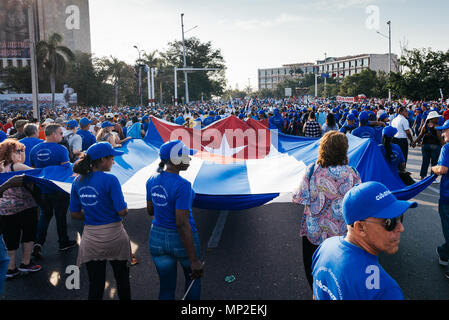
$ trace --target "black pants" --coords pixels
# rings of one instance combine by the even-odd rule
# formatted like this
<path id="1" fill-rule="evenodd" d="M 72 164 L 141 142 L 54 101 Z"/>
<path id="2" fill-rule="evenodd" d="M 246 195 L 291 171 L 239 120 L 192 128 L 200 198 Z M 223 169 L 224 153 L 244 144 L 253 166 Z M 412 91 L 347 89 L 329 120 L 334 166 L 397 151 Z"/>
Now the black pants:
<path id="1" fill-rule="evenodd" d="M 106 260 L 100 261 L 90 261 L 86 263 L 89 280 L 89 300 L 102 300 L 103 298 L 105 284 L 106 272 Z M 113 271 L 117 286 L 118 296 L 120 300 L 131 300 L 130 284 L 129 277 L 129 268 L 127 265 L 127 260 L 123 261 L 113 260 L 115 261 L 110 261 Z"/>
<path id="2" fill-rule="evenodd" d="M 313 244 L 304 236 L 303 238 L 302 236 L 303 259 L 304 267 L 306 275 L 307 280 L 311 289 L 313 290 L 313 286 L 312 267 L 312 257 L 316 250 L 317 250 L 318 246 Z"/>
<path id="3" fill-rule="evenodd" d="M 20 243 L 35 242 L 38 219 L 38 207 L 33 207 L 35 208 L 30 208 L 15 214 L 7 216 L 2 216 L 3 228 L 3 235 L 6 246 L 9 251 L 18 250 Z"/>
<path id="4" fill-rule="evenodd" d="M 406 164 L 407 163 L 408 155 L 408 139 L 406 138 L 393 138 L 392 141 L 392 143 L 399 145 L 403 153 L 405 160 Z"/>

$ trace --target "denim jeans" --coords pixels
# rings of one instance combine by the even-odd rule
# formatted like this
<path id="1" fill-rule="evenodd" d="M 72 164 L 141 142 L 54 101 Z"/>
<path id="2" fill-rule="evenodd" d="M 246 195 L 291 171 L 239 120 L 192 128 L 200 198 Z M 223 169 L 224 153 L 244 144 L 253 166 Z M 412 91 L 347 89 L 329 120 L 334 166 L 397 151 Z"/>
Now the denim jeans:
<path id="1" fill-rule="evenodd" d="M 4 293 L 3 292 L 4 281 L 5 281 L 10 259 L 4 242 L 3 237 L 0 233 L 0 294 Z"/>
<path id="2" fill-rule="evenodd" d="M 36 243 L 43 245 L 45 242 L 49 225 L 53 214 L 55 215 L 58 237 L 60 246 L 65 244 L 68 242 L 67 227 L 67 213 L 69 205 L 70 197 L 66 192 L 55 192 L 57 193 L 46 194 L 42 194 L 42 199 L 41 212 L 40 217 L 38 223 L 37 238 Z"/>
<path id="3" fill-rule="evenodd" d="M 449 204 L 443 204 L 440 200 L 439 205 L 439 214 L 441 219 L 443 235 L 444 235 L 445 243 L 438 247 L 438 252 L 441 257 L 445 259 L 449 259 Z"/>
<path id="4" fill-rule="evenodd" d="M 429 163 L 432 166 L 436 166 L 438 162 L 439 154 L 440 156 L 441 147 L 440 145 L 432 144 L 423 144 L 422 149 L 421 148 L 423 158 L 420 173 L 420 177 L 426 177 L 428 174 Z"/>
<path id="5" fill-rule="evenodd" d="M 160 285 L 159 300 L 174 300 L 175 296 L 177 277 L 177 262 L 179 261 L 183 269 L 185 280 L 185 287 L 184 292 L 186 292 L 191 282 L 190 273 L 191 275 L 190 262 L 187 253 L 177 230 L 168 229 L 152 225 L 149 238 L 149 247 L 152 258 L 157 270 L 160 280 Z M 201 289 L 201 279 L 196 279 L 185 300 L 199 300 Z M 194 231 L 193 236 L 195 247 L 198 257 L 200 257 L 200 246 L 198 233 Z"/>

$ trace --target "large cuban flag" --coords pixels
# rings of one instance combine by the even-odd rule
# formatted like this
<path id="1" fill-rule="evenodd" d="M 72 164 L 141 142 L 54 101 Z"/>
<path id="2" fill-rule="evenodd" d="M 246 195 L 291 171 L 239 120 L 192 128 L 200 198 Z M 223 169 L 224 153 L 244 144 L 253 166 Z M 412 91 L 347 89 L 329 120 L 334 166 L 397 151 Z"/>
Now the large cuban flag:
<path id="1" fill-rule="evenodd" d="M 190 129 L 152 117 L 145 139 L 133 139 L 120 148 L 125 154 L 115 158 L 115 164 L 111 171 L 120 181 L 128 208 L 135 209 L 146 207 L 146 192 L 145 185 L 148 178 L 155 173 L 159 163 L 159 148 L 165 142 L 172 140 L 181 140 L 189 147 L 199 151 L 193 156 L 189 169 L 180 175 L 192 183 L 193 188 L 197 195 L 194 203 L 195 207 L 214 210 L 242 210 L 262 205 L 273 201 L 284 202 L 291 202 L 291 193 L 298 185 L 305 172 L 308 165 L 316 161 L 318 154 L 319 139 L 290 136 L 269 129 L 259 121 L 249 119 L 245 122 L 231 115 L 202 129 Z M 406 188 L 397 174 L 392 173 L 377 145 L 369 139 L 361 139 L 348 134 L 349 146 L 349 164 L 357 169 L 363 181 L 378 181 L 383 183 L 401 199 L 406 200 L 410 199 L 427 187 L 435 178 L 435 175 Z M 70 192 L 74 177 L 71 164 L 27 171 L 26 175 L 42 188 L 60 190 Z M 0 183 L 4 182 L 12 175 L 17 173 L 0 174 Z"/>

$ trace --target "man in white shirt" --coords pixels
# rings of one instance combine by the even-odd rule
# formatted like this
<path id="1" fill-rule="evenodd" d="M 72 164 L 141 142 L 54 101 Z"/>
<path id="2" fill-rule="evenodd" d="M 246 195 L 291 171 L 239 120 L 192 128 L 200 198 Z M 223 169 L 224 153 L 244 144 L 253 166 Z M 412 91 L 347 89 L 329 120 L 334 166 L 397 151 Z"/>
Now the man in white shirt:
<path id="1" fill-rule="evenodd" d="M 399 145 L 404 155 L 405 160 L 407 163 L 408 153 L 408 138 L 410 141 L 410 146 L 414 148 L 416 146 L 416 142 L 413 139 L 410 128 L 408 118 L 408 111 L 406 107 L 400 107 L 398 111 L 398 116 L 394 118 L 391 122 L 391 126 L 398 130 L 397 134 L 393 138 L 392 142 Z"/>

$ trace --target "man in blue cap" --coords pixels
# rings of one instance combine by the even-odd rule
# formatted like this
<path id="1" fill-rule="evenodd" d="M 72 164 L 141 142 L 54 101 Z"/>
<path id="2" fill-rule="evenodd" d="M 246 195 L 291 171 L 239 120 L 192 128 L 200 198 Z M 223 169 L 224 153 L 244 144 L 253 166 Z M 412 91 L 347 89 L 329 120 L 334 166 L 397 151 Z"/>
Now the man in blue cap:
<path id="1" fill-rule="evenodd" d="M 369 121 L 369 116 L 368 112 L 364 111 L 360 113 L 359 118 L 359 127 L 356 129 L 352 131 L 352 134 L 360 138 L 369 138 L 374 140 L 375 138 L 375 133 L 374 129 L 369 126 L 368 127 Z"/>
<path id="2" fill-rule="evenodd" d="M 215 112 L 211 111 L 209 112 L 209 116 L 205 118 L 202 122 L 203 127 L 207 127 L 208 126 L 214 122 L 215 122 Z"/>
<path id="3" fill-rule="evenodd" d="M 319 247 L 313 255 L 312 269 L 313 279 L 313 294 L 315 299 L 320 300 L 403 300 L 404 296 L 401 289 L 394 279 L 383 269 L 378 260 L 378 254 L 383 253 L 392 254 L 397 253 L 401 234 L 404 230 L 402 223 L 404 214 L 409 208 L 418 206 L 416 202 L 403 201 L 399 200 L 382 184 L 378 182 L 367 182 L 355 186 L 346 194 L 343 200 L 343 216 L 348 230 L 346 236 L 328 238 Z"/>
<path id="4" fill-rule="evenodd" d="M 351 113 L 346 118 L 346 123 L 341 127 L 339 131 L 345 134 L 348 133 L 350 133 L 356 128 L 355 123 L 356 118 L 355 115 Z"/>
<path id="5" fill-rule="evenodd" d="M 284 120 L 281 114 L 280 113 L 279 109 L 275 108 L 277 109 L 274 109 L 274 115 L 269 118 L 269 129 L 276 129 L 280 132 L 282 132 L 284 124 Z"/>
<path id="6" fill-rule="evenodd" d="M 82 151 L 86 151 L 90 146 L 96 143 L 96 138 L 94 134 L 89 130 L 91 125 L 92 121 L 85 117 L 80 120 L 80 129 L 76 132 L 82 139 Z"/>
<path id="7" fill-rule="evenodd" d="M 442 127 L 436 127 L 436 129 L 442 131 L 441 135 L 446 143 L 441 150 L 437 166 L 432 167 L 432 172 L 442 176 L 440 186 L 439 212 L 442 224 L 443 235 L 445 239 L 445 243 L 437 248 L 437 254 L 439 257 L 439 263 L 444 266 L 448 266 L 449 256 L 449 176 L 448 172 L 449 164 L 449 120 L 447 120 Z M 449 270 L 444 274 L 449 279 Z"/>

